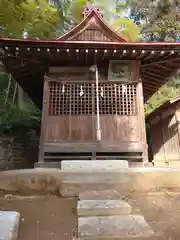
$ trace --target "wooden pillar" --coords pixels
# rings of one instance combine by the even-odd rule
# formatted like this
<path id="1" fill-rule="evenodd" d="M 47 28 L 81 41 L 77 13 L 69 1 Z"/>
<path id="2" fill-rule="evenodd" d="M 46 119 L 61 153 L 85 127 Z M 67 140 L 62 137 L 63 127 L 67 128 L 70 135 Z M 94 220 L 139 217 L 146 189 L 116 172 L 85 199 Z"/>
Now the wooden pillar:
<path id="1" fill-rule="evenodd" d="M 179 152 L 178 153 L 180 157 L 180 109 L 179 108 L 180 106 L 179 105 L 177 106 L 176 107 L 175 115 L 177 127 L 177 131 L 179 143 Z"/>
<path id="2" fill-rule="evenodd" d="M 42 110 L 41 125 L 41 129 L 39 145 L 39 157 L 38 162 L 40 162 L 40 163 L 44 162 L 44 139 L 46 124 L 46 119 L 48 108 L 48 104 L 47 106 L 48 102 L 47 100 L 48 94 L 47 94 L 48 92 L 48 82 L 46 76 L 44 78 L 43 98 L 42 101 Z"/>
<path id="3" fill-rule="evenodd" d="M 20 109 L 24 109 L 25 107 L 24 93 L 20 85 L 18 85 L 18 106 Z"/>
<path id="4" fill-rule="evenodd" d="M 143 89 L 142 82 L 140 78 L 139 81 L 137 85 L 137 102 L 138 110 L 139 128 L 139 132 L 142 145 L 143 153 L 143 161 L 144 163 L 148 163 L 148 148 L 146 134 L 145 114 L 144 108 L 144 104 Z"/>

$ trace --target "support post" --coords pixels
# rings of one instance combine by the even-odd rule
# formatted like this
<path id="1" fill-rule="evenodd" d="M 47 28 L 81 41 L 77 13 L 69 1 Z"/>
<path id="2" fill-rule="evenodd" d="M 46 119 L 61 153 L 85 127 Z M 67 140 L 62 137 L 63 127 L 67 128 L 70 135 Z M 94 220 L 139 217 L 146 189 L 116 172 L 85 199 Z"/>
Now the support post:
<path id="1" fill-rule="evenodd" d="M 100 141 L 101 141 L 101 135 L 100 122 L 99 107 L 99 82 L 98 69 L 96 64 L 95 68 L 96 84 L 96 96 L 97 112 L 97 131 L 96 129 L 97 133 L 96 131 L 97 136 L 97 140 Z"/>
<path id="2" fill-rule="evenodd" d="M 144 164 L 147 164 L 148 162 L 148 149 L 146 133 L 145 115 L 144 106 L 143 89 L 143 88 L 141 79 L 139 79 L 139 83 L 137 85 L 137 99 L 138 107 L 138 111 L 140 126 L 140 135 L 142 144 L 143 152 L 143 160 Z"/>
<path id="3" fill-rule="evenodd" d="M 48 87 L 48 83 L 46 77 L 44 77 L 44 85 L 43 92 L 42 109 L 41 126 L 40 138 L 39 147 L 39 157 L 38 162 L 40 163 L 44 162 L 44 142 L 45 128 L 45 124 L 47 113 L 47 97 Z"/>

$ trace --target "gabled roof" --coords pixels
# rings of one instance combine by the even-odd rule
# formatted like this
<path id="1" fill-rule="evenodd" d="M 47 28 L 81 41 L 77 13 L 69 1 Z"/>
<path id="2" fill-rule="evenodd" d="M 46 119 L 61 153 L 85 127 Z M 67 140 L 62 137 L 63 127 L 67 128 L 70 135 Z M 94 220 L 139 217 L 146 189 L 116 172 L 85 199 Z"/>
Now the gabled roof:
<path id="1" fill-rule="evenodd" d="M 176 97 L 166 101 L 166 102 L 159 107 L 157 108 L 151 113 L 146 117 L 146 122 L 150 123 L 151 124 L 157 123 L 162 117 L 161 115 L 163 114 L 166 118 L 168 116 L 167 112 L 169 112 L 169 114 L 173 114 L 176 110 L 178 106 L 179 109 L 180 105 L 179 105 L 180 103 L 180 95 Z"/>
<path id="2" fill-rule="evenodd" d="M 101 41 L 106 42 L 110 41 L 119 42 L 127 42 L 126 40 L 111 28 L 105 22 L 101 16 L 96 10 L 97 9 L 93 8 L 92 9 L 88 15 L 83 19 L 81 23 L 76 26 L 71 30 L 62 36 L 56 39 L 56 41 L 76 41 L 78 40 L 83 41 L 81 40 L 88 41 Z M 96 34 L 93 34 L 93 30 L 94 32 Z M 99 31 L 99 37 L 98 34 L 97 34 Z"/>
<path id="3" fill-rule="evenodd" d="M 35 94 L 34 93 L 34 89 L 43 89 L 43 76 L 42 81 L 36 80 L 33 82 L 39 86 L 36 87 L 32 86 L 32 94 L 29 93 L 29 90 L 32 85 L 32 79 L 36 79 L 32 75 L 42 71 L 52 65 L 74 65 L 72 64 L 81 65 L 90 65 L 94 64 L 94 59 L 98 62 L 113 60 L 135 60 L 140 61 L 140 73 L 143 84 L 144 96 L 144 100 L 147 101 L 163 84 L 167 82 L 180 67 L 180 43 L 147 43 L 143 42 L 139 43 L 117 42 L 78 41 L 38 40 L 12 39 L 0 37 L 0 53 L 3 62 L 6 68 L 21 85 L 25 91 L 29 94 L 34 101 Z M 37 105 L 40 106 L 42 99 L 42 94 L 37 93 L 38 100 Z M 30 81 L 26 81 L 29 76 Z M 25 90 L 24 84 L 27 85 Z"/>

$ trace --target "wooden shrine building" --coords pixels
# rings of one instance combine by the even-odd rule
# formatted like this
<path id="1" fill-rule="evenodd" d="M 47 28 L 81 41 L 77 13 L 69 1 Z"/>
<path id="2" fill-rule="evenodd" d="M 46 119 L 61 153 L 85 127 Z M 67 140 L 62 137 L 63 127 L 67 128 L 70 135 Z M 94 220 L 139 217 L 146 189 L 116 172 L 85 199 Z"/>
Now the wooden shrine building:
<path id="1" fill-rule="evenodd" d="M 38 107 L 42 110 L 42 116 L 39 157 L 39 161 L 58 161 L 58 159 L 124 159 L 140 161 L 147 161 L 147 148 L 144 109 L 144 103 L 174 74 L 179 67 L 180 61 L 180 44 L 174 43 L 129 43 L 121 36 L 110 28 L 105 21 L 99 9 L 95 8 L 86 8 L 82 22 L 64 35 L 54 40 L 37 40 L 0 38 L 1 58 L 6 68 Z"/>
<path id="2" fill-rule="evenodd" d="M 180 97 L 175 98 L 166 102 L 161 106 L 153 111 L 146 119 L 147 123 L 149 124 L 151 145 L 152 152 L 152 156 L 151 160 L 152 160 L 155 166 L 180 166 Z"/>

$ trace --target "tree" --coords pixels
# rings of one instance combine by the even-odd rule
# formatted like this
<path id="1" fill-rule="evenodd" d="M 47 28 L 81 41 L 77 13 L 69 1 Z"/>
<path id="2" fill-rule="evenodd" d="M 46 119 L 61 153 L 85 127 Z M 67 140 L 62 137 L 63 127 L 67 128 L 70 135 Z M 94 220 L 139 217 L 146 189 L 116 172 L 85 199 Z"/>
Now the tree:
<path id="1" fill-rule="evenodd" d="M 179 0 L 175 2 L 176 1 L 168 0 L 163 0 L 159 1 L 155 0 L 148 1 L 144 0 L 128 0 L 128 5 L 130 6 L 131 10 L 131 18 L 133 19 L 141 25 L 141 31 L 143 35 L 145 40 L 150 41 L 176 41 L 178 33 L 180 29 L 180 24 L 177 20 L 179 14 L 177 10 L 177 6 L 179 5 Z"/>
<path id="2" fill-rule="evenodd" d="M 23 33 L 26 32 L 29 38 L 38 39 L 36 38 L 45 39 L 50 38 L 54 33 L 56 28 L 59 21 L 60 15 L 59 15 L 56 7 L 52 6 L 45 0 L 1 0 L 0 3 L 0 27 L 1 25 L 0 31 L 0 35 L 20 38 L 23 37 Z"/>
<path id="3" fill-rule="evenodd" d="M 117 18 L 119 19 L 115 19 L 112 23 L 112 27 L 118 32 L 122 34 L 122 36 L 124 36 L 128 42 L 135 42 L 140 40 L 141 38 L 140 32 L 140 28 L 134 22 L 127 18 Z"/>
<path id="4" fill-rule="evenodd" d="M 140 39 L 140 30 L 138 26 L 131 20 L 126 18 L 121 18 L 121 14 L 124 10 L 126 7 L 126 3 L 114 3 L 114 9 L 109 6 L 113 3 L 111 3 L 107 0 L 100 0 L 102 1 L 94 0 L 73 0 L 70 2 L 63 3 L 65 7 L 59 4 L 59 0 L 54 0 L 54 2 L 60 9 L 60 11 L 64 11 L 64 16 L 66 24 L 67 22 L 68 29 L 66 27 L 66 31 L 68 30 L 74 26 L 80 23 L 82 19 L 82 14 L 84 10 L 85 6 L 88 6 L 88 4 L 93 5 L 100 8 L 103 14 L 105 20 L 108 20 L 108 22 L 113 29 L 122 34 L 122 36 L 126 38 L 129 41 L 136 41 Z M 69 4 L 67 9 L 67 4 Z M 122 27 L 123 24 L 123 29 Z"/>

